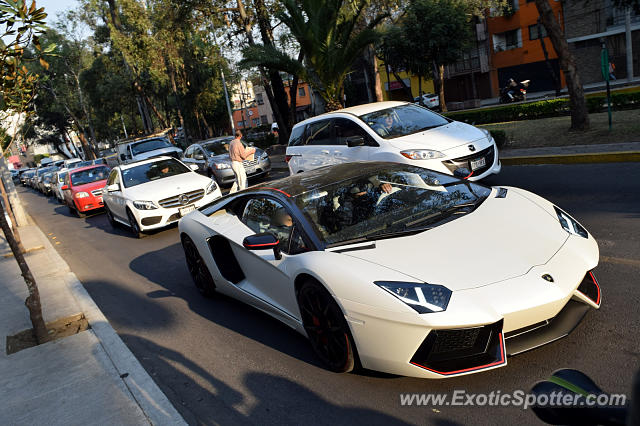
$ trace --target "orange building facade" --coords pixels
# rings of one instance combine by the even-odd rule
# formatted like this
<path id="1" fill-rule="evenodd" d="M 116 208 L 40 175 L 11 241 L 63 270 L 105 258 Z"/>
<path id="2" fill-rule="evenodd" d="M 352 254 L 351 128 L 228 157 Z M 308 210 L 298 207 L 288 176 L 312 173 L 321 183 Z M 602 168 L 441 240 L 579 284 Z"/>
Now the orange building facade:
<path id="1" fill-rule="evenodd" d="M 487 18 L 487 23 L 491 53 L 491 69 L 490 74 L 493 96 L 499 96 L 500 88 L 505 86 L 508 80 L 512 78 L 517 81 L 531 80 L 529 91 L 533 92 L 555 90 L 556 83 L 550 68 L 559 80 L 560 87 L 566 87 L 564 76 L 559 68 L 558 57 L 542 25 L 538 25 L 539 14 L 534 1 L 530 0 L 511 0 L 510 10 L 504 16 Z M 556 17 L 564 28 L 563 21 L 562 2 L 554 0 L 549 1 Z M 548 55 L 547 61 L 542 47 L 541 40 L 543 41 Z"/>

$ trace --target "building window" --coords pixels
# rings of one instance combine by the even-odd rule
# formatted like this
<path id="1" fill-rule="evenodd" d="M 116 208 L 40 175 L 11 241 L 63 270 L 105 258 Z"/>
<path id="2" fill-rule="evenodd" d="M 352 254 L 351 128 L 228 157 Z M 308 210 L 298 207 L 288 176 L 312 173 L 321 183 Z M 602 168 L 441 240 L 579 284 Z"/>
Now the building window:
<path id="1" fill-rule="evenodd" d="M 299 89 L 298 87 L 298 96 L 303 97 L 305 96 L 305 89 L 304 87 L 300 87 Z"/>
<path id="2" fill-rule="evenodd" d="M 516 49 L 522 47 L 522 34 L 521 29 L 518 29 L 497 34 L 492 35 L 493 43 L 493 47 L 496 52 L 507 50 Z"/>
<path id="3" fill-rule="evenodd" d="M 260 126 L 261 122 L 261 119 L 259 118 L 253 118 L 252 121 L 252 126 Z"/>
<path id="4" fill-rule="evenodd" d="M 262 124 L 267 124 L 268 122 L 268 120 L 267 115 L 261 115 L 260 120 Z"/>
<path id="5" fill-rule="evenodd" d="M 541 23 L 540 25 L 536 24 L 534 25 L 530 25 L 529 28 L 529 38 L 530 40 L 534 40 L 547 37 L 547 35 L 546 28 Z"/>
<path id="6" fill-rule="evenodd" d="M 245 121 L 238 121 L 237 124 L 238 127 L 243 128 L 245 127 Z"/>
<path id="7" fill-rule="evenodd" d="M 256 93 L 255 98 L 257 102 L 258 105 L 263 105 L 264 103 L 263 94 L 261 93 Z"/>

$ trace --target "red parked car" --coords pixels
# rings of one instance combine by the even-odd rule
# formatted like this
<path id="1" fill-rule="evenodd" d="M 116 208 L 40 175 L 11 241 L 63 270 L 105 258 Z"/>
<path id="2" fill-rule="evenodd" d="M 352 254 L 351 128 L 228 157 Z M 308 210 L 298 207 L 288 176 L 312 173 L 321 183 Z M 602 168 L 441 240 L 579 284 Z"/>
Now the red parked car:
<path id="1" fill-rule="evenodd" d="M 102 195 L 110 169 L 103 165 L 94 165 L 70 170 L 66 176 L 62 188 L 65 202 L 68 206 L 71 212 L 75 212 L 80 217 L 84 217 L 87 212 L 104 207 Z"/>

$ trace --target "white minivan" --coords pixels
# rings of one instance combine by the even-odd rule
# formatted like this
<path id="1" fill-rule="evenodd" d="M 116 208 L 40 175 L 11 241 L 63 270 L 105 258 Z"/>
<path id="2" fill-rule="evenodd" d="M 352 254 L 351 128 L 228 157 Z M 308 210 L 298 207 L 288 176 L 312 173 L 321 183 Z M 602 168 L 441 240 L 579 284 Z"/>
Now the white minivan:
<path id="1" fill-rule="evenodd" d="M 339 110 L 308 119 L 295 125 L 292 130 L 285 158 L 291 174 L 298 173 L 333 164 L 361 161 L 383 161 L 410 164 L 474 180 L 501 172 L 501 167 L 495 142 L 488 131 L 461 122 L 457 122 L 412 103 L 391 101 L 366 104 Z"/>

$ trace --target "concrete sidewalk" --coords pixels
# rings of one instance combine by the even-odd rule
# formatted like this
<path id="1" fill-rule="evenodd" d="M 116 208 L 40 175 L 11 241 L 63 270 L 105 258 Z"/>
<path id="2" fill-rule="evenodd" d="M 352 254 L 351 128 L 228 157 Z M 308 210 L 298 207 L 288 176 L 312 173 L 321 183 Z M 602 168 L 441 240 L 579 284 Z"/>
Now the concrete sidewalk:
<path id="1" fill-rule="evenodd" d="M 31 328 L 28 312 L 23 303 L 28 294 L 16 260 L 11 256 L 0 256 L 0 329 L 1 333 L 0 375 L 2 383 L 0 390 L 0 418 L 3 424 L 62 425 L 106 424 L 136 425 L 140 424 L 179 425 L 187 424 L 116 333 L 82 285 L 37 226 L 29 225 L 19 229 L 25 249 L 43 247 L 26 253 L 26 259 L 36 279 L 40 291 L 45 322 L 83 312 L 91 328 L 75 335 L 20 351 L 11 355 L 6 354 L 6 336 Z M 0 255 L 12 253 L 3 234 L 0 233 Z"/>
<path id="2" fill-rule="evenodd" d="M 630 142 L 626 143 L 580 145 L 557 147 L 546 147 L 519 149 L 499 149 L 499 156 L 503 165 L 550 164 L 604 163 L 609 162 L 635 162 L 640 161 L 640 142 Z M 270 156 L 273 170 L 283 171 L 288 169 L 284 155 L 275 154 Z"/>

